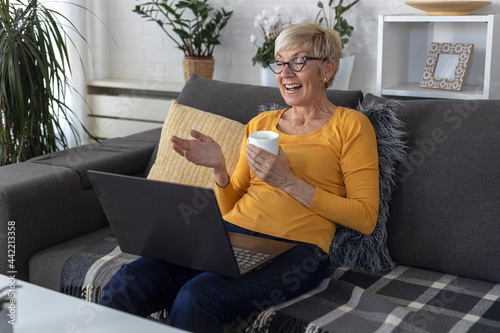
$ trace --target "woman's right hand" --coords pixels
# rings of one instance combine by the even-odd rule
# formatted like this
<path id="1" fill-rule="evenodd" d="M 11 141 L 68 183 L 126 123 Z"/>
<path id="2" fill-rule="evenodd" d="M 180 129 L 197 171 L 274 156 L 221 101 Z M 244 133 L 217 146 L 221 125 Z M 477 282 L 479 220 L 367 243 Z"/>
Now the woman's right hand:
<path id="1" fill-rule="evenodd" d="M 190 130 L 190 134 L 195 140 L 184 139 L 174 136 L 170 139 L 173 144 L 173 149 L 179 154 L 194 164 L 206 167 L 213 168 L 217 184 L 222 187 L 227 186 L 228 178 L 224 156 L 220 145 L 210 137 L 195 130 Z"/>
<path id="2" fill-rule="evenodd" d="M 173 145 L 173 149 L 179 154 L 184 157 L 189 161 L 197 165 L 213 168 L 218 168 L 224 164 L 224 157 L 220 145 L 210 137 L 194 130 L 190 130 L 190 134 L 195 140 L 184 139 L 174 136 L 171 139 Z"/>

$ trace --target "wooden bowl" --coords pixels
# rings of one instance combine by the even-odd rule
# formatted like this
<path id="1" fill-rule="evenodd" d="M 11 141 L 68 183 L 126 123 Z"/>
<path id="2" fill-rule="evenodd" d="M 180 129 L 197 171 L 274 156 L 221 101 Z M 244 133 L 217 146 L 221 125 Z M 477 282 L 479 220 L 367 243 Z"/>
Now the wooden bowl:
<path id="1" fill-rule="evenodd" d="M 468 15 L 472 11 L 482 8 L 491 4 L 491 1 L 406 1 L 405 3 L 410 6 L 427 12 L 427 15 Z"/>

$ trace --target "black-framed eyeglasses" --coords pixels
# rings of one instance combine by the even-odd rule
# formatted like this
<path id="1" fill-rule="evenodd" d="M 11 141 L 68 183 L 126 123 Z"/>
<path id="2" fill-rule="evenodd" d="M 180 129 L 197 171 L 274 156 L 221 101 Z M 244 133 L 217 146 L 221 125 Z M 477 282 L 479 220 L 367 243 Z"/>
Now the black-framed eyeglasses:
<path id="1" fill-rule="evenodd" d="M 288 64 L 289 69 L 295 72 L 299 72 L 303 69 L 305 65 L 308 60 L 319 60 L 323 61 L 326 59 L 321 58 L 305 56 L 301 56 L 293 59 L 287 62 L 280 61 L 276 60 L 268 60 L 267 63 L 269 67 L 275 74 L 280 74 L 284 69 L 286 64 L 287 66 Z"/>

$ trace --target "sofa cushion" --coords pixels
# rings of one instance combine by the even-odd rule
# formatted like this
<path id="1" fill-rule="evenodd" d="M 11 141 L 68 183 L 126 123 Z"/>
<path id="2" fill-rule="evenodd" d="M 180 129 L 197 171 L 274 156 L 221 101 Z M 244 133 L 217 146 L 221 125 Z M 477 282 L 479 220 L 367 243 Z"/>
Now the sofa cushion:
<path id="1" fill-rule="evenodd" d="M 498 133 L 500 126 L 500 100 L 415 100 L 402 102 L 397 111 L 398 118 L 402 120 L 408 133 L 408 160 L 398 168 L 397 189 L 393 195 L 388 229 L 390 254 L 394 260 L 404 265 L 426 268 L 464 276 L 500 282 L 500 182 L 500 137 Z M 375 97 L 367 95 L 366 104 Z M 379 103 L 384 99 L 375 98 Z"/>
<path id="2" fill-rule="evenodd" d="M 147 178 L 164 181 L 208 188 L 212 188 L 214 183 L 213 171 L 209 168 L 198 166 L 188 161 L 174 151 L 170 140 L 173 135 L 183 138 L 189 138 L 189 132 L 191 128 L 211 137 L 220 144 L 226 160 L 226 166 L 230 175 L 235 167 L 238 159 L 241 142 L 244 136 L 245 126 L 240 123 L 221 116 L 206 112 L 179 104 L 175 101 L 172 101 L 171 107 L 163 126 L 161 137 L 155 162 Z"/>
<path id="3" fill-rule="evenodd" d="M 401 130 L 402 124 L 395 115 L 397 103 L 393 100 L 380 103 L 369 102 L 360 106 L 360 111 L 368 117 L 372 124 L 376 134 L 379 159 L 379 189 L 380 194 L 379 211 L 376 227 L 372 234 L 366 235 L 338 224 L 338 227 L 331 248 L 331 262 L 337 265 L 349 267 L 356 270 L 374 273 L 394 268 L 394 263 L 389 254 L 387 246 L 387 230 L 386 226 L 389 216 L 389 203 L 391 199 L 397 166 L 406 158 L 404 139 L 404 134 Z"/>
<path id="4" fill-rule="evenodd" d="M 286 105 L 278 88 L 265 87 L 254 85 L 225 82 L 198 77 L 194 74 L 186 84 L 177 99 L 177 103 L 220 115 L 240 122 L 245 124 L 259 113 L 258 106 L 264 103 L 275 103 L 279 105 Z M 327 90 L 327 97 L 336 105 L 352 108 L 355 109 L 363 98 L 362 91 L 353 91 Z"/>
<path id="5" fill-rule="evenodd" d="M 70 258 L 77 253 L 83 250 L 89 245 L 99 241 L 112 233 L 112 229 L 108 226 L 79 237 L 74 238 L 68 241 L 38 252 L 29 259 L 29 282 L 56 291 L 61 291 L 61 277 L 68 278 L 68 274 L 64 274 L 63 268 Z M 73 267 L 73 274 L 69 278 L 74 278 L 81 269 Z M 84 266 L 84 261 L 79 263 Z"/>

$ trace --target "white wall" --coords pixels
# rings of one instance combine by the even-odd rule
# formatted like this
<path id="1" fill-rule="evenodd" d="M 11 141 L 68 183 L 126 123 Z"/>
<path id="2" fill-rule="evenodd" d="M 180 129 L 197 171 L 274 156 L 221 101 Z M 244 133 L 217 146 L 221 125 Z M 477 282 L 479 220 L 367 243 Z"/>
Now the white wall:
<path id="1" fill-rule="evenodd" d="M 154 80 L 183 83 L 182 62 L 183 54 L 155 23 L 149 22 L 132 12 L 135 5 L 145 1 L 127 0 L 86 0 L 87 5 L 107 26 L 108 32 L 101 21 L 91 17 L 88 26 L 88 39 L 92 49 L 94 65 L 88 69 L 88 78 L 103 78 L 108 77 L 151 81 Z M 211 2 L 221 4 L 224 8 L 234 10 L 234 14 L 227 27 L 223 30 L 221 39 L 222 45 L 217 46 L 215 52 L 216 65 L 214 79 L 233 82 L 259 84 L 259 67 L 252 65 L 251 59 L 257 50 L 250 42 L 250 34 L 259 34 L 253 24 L 254 16 L 266 8 L 271 9 L 278 5 L 289 14 L 301 10 L 312 22 L 317 12 L 317 0 L 223 0 Z M 356 61 L 349 89 L 360 89 L 365 93 L 375 93 L 377 30 L 378 14 L 423 14 L 423 12 L 407 6 L 403 0 L 362 0 L 345 15 L 349 23 L 356 28 L 345 52 L 356 55 Z M 493 4 L 474 13 L 478 14 L 499 13 L 499 0 L 493 0 Z"/>

